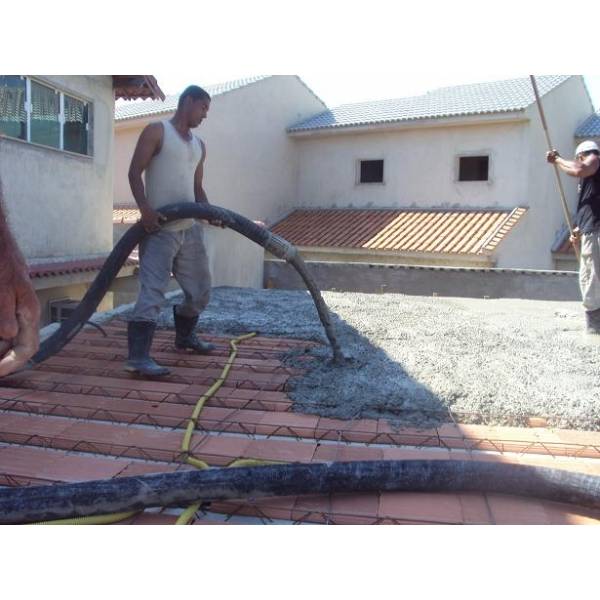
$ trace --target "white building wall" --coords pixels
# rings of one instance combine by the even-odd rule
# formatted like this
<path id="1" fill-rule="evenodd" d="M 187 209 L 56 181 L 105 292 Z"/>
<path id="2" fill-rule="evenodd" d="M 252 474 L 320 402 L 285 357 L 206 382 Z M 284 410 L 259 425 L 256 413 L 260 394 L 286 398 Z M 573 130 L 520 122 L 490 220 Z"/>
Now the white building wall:
<path id="1" fill-rule="evenodd" d="M 402 128 L 385 132 L 344 134 L 297 138 L 299 149 L 299 170 L 296 204 L 302 207 L 404 208 L 409 207 L 509 207 L 523 202 L 526 188 L 525 174 L 515 174 L 514 166 L 515 158 L 523 154 L 525 141 L 522 121 L 473 125 L 420 128 Z M 486 182 L 458 182 L 458 156 L 490 154 L 490 179 Z M 384 159 L 384 184 L 357 184 L 357 172 L 359 160 Z"/>
<path id="2" fill-rule="evenodd" d="M 113 136 L 114 102 L 111 76 L 48 76 L 38 79 L 63 91 L 93 102 L 93 156 L 81 156 L 0 136 L 0 173 L 10 225 L 22 251 L 28 259 L 59 258 L 75 258 L 105 254 L 112 249 Z"/>

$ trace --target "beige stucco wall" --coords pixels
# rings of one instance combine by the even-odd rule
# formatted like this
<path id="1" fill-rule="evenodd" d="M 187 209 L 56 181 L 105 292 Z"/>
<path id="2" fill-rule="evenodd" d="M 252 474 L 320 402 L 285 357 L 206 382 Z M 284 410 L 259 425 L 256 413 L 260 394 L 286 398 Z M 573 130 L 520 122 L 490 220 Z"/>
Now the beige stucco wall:
<path id="1" fill-rule="evenodd" d="M 114 101 L 111 76 L 46 76 L 39 79 L 63 91 L 93 102 L 93 156 L 87 157 L 51 149 L 0 136 L 0 177 L 3 181 L 5 200 L 11 228 L 25 256 L 33 259 L 62 257 L 67 258 L 106 254 L 112 247 L 113 137 Z"/>
<path id="2" fill-rule="evenodd" d="M 89 289 L 90 283 L 82 283 L 63 286 L 57 286 L 36 291 L 40 303 L 41 311 L 41 327 L 50 323 L 50 303 L 54 301 L 66 299 L 73 300 L 80 300 Z M 99 304 L 96 310 L 98 312 L 109 310 L 113 308 L 113 293 L 108 291 Z"/>
<path id="3" fill-rule="evenodd" d="M 452 126 L 429 127 L 401 127 L 388 131 L 341 134 L 306 138 L 298 137 L 299 153 L 298 186 L 296 192 L 296 205 L 304 207 L 404 208 L 409 207 L 509 207 L 514 199 L 523 197 L 525 189 L 525 173 L 515 176 L 514 157 L 522 153 L 524 144 L 523 125 L 519 122 L 511 122 L 473 124 L 472 120 L 456 120 Z M 490 179 L 486 182 L 458 182 L 458 155 L 490 154 Z M 359 160 L 384 159 L 384 184 L 358 184 L 356 175 Z"/>
<path id="4" fill-rule="evenodd" d="M 285 132 L 290 125 L 324 110 L 323 105 L 296 76 L 274 76 L 217 96 L 212 99 L 209 115 L 195 133 L 206 142 L 207 152 L 204 174 L 204 186 L 210 202 L 237 212 L 253 220 L 273 222 L 291 209 L 293 203 L 297 168 L 296 143 Z M 263 251 L 238 234 L 213 228 L 207 228 L 206 239 L 214 285 L 262 287 Z M 115 204 L 133 204 L 127 173 L 136 142 L 144 126 L 153 120 L 170 118 L 172 113 L 149 119 L 115 122 Z"/>

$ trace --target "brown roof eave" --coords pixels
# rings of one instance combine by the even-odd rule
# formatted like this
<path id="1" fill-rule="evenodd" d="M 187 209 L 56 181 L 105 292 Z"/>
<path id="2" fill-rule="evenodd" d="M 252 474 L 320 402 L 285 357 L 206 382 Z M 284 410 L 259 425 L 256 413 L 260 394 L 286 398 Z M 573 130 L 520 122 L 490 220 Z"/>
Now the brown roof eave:
<path id="1" fill-rule="evenodd" d="M 113 75 L 113 86 L 115 94 L 115 99 L 124 99 L 128 100 L 143 99 L 165 100 L 165 95 L 161 89 L 155 77 L 151 75 Z"/>

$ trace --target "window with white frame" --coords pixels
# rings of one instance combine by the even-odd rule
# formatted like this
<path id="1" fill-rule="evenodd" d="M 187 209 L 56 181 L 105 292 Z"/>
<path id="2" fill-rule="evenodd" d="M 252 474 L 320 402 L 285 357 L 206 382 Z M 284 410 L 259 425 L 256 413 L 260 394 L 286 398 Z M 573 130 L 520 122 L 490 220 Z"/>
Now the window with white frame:
<path id="1" fill-rule="evenodd" d="M 0 134 L 30 142 L 84 155 L 89 155 L 89 120 L 90 108 L 89 103 L 63 92 L 48 85 L 22 76 L 0 76 Z"/>

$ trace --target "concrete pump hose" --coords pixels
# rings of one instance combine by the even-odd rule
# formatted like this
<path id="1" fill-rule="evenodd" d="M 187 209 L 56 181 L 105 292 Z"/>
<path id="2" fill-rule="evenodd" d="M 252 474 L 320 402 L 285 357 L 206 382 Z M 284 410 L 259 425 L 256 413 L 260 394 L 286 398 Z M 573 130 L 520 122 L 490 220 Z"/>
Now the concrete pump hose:
<path id="1" fill-rule="evenodd" d="M 212 205 L 188 202 L 168 205 L 160 209 L 167 222 L 181 219 L 190 218 L 221 221 L 225 226 L 236 231 L 261 246 L 274 255 L 288 262 L 297 270 L 309 289 L 333 352 L 333 358 L 336 363 L 343 362 L 343 356 L 336 337 L 329 313 L 319 290 L 309 275 L 303 262 L 295 247 L 284 239 L 273 234 L 267 229 L 232 211 Z M 144 229 L 141 223 L 136 223 L 123 236 L 116 245 L 79 305 L 55 333 L 42 343 L 39 350 L 30 361 L 30 365 L 38 364 L 59 351 L 77 334 L 94 312 L 132 251 L 148 233 Z"/>
<path id="2" fill-rule="evenodd" d="M 274 465 L 230 468 L 216 468 L 59 485 L 0 489 L 0 524 L 22 523 L 136 511 L 154 507 L 187 507 L 200 499 L 204 502 L 253 498 L 339 493 L 397 491 L 424 492 L 469 492 L 509 494 L 569 503 L 591 508 L 600 508 L 600 477 L 575 472 L 523 465 L 477 461 L 406 460 L 402 461 L 372 461 Z"/>

